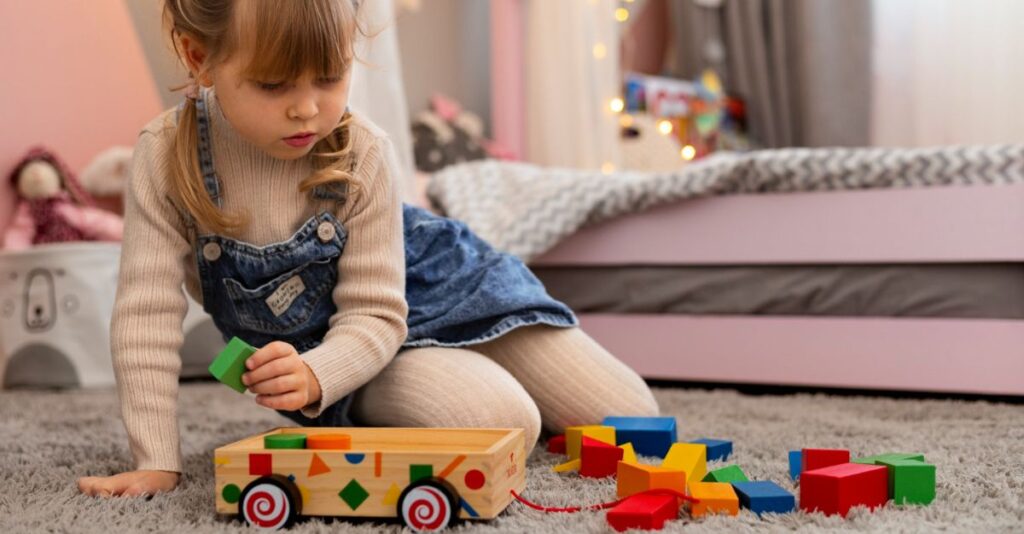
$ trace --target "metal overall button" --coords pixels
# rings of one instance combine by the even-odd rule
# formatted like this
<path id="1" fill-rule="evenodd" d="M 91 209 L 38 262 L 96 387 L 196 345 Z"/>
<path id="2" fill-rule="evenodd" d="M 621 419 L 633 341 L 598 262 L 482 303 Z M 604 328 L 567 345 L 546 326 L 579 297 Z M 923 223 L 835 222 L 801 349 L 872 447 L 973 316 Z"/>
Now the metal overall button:
<path id="1" fill-rule="evenodd" d="M 203 246 L 202 252 L 205 259 L 212 262 L 217 260 L 220 256 L 222 251 L 220 245 L 214 242 L 210 242 Z"/>
<path id="2" fill-rule="evenodd" d="M 333 239 L 336 233 L 336 229 L 332 223 L 325 221 L 320 224 L 317 229 L 317 234 L 320 240 L 324 242 L 327 242 Z"/>

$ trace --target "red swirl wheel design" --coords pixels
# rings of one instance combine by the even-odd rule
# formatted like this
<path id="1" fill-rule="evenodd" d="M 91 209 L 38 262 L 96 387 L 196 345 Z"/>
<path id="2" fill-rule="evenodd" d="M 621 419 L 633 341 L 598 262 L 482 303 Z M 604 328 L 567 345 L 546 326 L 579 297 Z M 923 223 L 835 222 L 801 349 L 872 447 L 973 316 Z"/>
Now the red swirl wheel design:
<path id="1" fill-rule="evenodd" d="M 454 489 L 439 479 L 430 479 L 415 483 L 406 488 L 401 495 L 398 502 L 400 515 L 403 522 L 410 529 L 417 532 L 433 532 L 442 530 L 451 525 L 457 517 L 457 499 Z"/>
<path id="2" fill-rule="evenodd" d="M 239 503 L 239 513 L 248 524 L 257 527 L 274 530 L 285 528 L 291 525 L 300 512 L 301 498 L 297 489 L 291 481 L 278 475 L 263 477 L 250 483 L 242 493 Z"/>

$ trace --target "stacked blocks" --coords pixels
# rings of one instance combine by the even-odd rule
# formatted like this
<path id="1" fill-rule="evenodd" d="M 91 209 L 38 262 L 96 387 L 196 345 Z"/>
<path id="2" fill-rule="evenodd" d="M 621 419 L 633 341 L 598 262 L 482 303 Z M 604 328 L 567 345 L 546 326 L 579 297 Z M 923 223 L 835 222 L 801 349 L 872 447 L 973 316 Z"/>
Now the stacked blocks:
<path id="1" fill-rule="evenodd" d="M 839 464 L 850 463 L 850 454 L 848 450 L 836 449 L 808 449 L 804 448 L 801 453 L 802 466 L 801 473 L 808 471 Z"/>
<path id="2" fill-rule="evenodd" d="M 736 482 L 732 484 L 742 507 L 746 508 L 759 515 L 765 513 L 789 513 L 795 509 L 795 497 L 790 493 L 773 482 L 769 481 L 749 481 L 747 482 Z"/>
<path id="3" fill-rule="evenodd" d="M 580 462 L 579 476 L 591 478 L 602 478 L 615 475 L 618 463 L 623 459 L 624 453 L 623 449 L 583 435 Z"/>
<path id="4" fill-rule="evenodd" d="M 703 479 L 707 471 L 706 466 L 706 461 L 707 447 L 703 444 L 681 443 L 674 443 L 670 448 L 663 461 L 662 466 L 667 468 L 680 470 L 686 473 L 688 483 L 699 482 Z"/>
<path id="5" fill-rule="evenodd" d="M 244 393 L 246 388 L 241 379 L 242 375 L 246 372 L 245 361 L 257 350 L 237 337 L 233 337 L 207 369 L 216 379 L 240 393 Z"/>
<path id="6" fill-rule="evenodd" d="M 638 495 L 627 499 L 617 505 L 608 512 L 606 518 L 609 524 L 617 531 L 621 532 L 628 529 L 635 528 L 651 530 L 659 530 L 663 528 L 665 521 L 677 518 L 680 504 L 674 495 L 663 495 L 649 494 L 647 495 Z"/>
<path id="7" fill-rule="evenodd" d="M 802 467 L 802 452 L 798 449 L 793 451 L 789 451 L 788 455 L 789 465 L 789 473 L 792 480 L 796 480 L 799 478 Z"/>
<path id="8" fill-rule="evenodd" d="M 652 489 L 671 489 L 685 494 L 687 481 L 686 473 L 680 470 L 648 465 L 619 462 L 617 468 L 617 495 L 621 498 L 628 497 L 638 493 Z"/>
<path id="9" fill-rule="evenodd" d="M 699 444 L 703 444 L 707 446 L 706 461 L 726 461 L 732 452 L 733 446 L 731 441 L 706 438 L 699 439 L 690 441 L 690 443 Z"/>
<path id="10" fill-rule="evenodd" d="M 737 495 L 731 484 L 714 482 L 699 482 L 690 484 L 691 494 L 698 502 L 692 504 L 690 509 L 692 517 L 700 517 L 708 513 L 724 513 L 734 516 L 738 514 L 739 502 Z"/>
<path id="11" fill-rule="evenodd" d="M 749 479 L 739 466 L 733 465 L 728 466 L 713 470 L 707 473 L 702 481 L 705 482 L 713 482 L 728 483 L 749 481 Z"/>
<path id="12" fill-rule="evenodd" d="M 873 508 L 883 506 L 889 498 L 888 475 L 888 468 L 884 466 L 876 466 L 853 463 L 844 463 L 802 472 L 800 479 L 800 508 L 808 512 L 820 511 L 828 515 L 838 514 L 845 517 L 851 507 L 861 505 Z"/>
<path id="13" fill-rule="evenodd" d="M 587 425 L 583 426 L 578 426 L 568 427 L 565 432 L 566 452 L 570 460 L 575 460 L 580 458 L 582 447 L 582 438 L 585 436 L 612 445 L 616 445 L 616 430 L 614 427 L 601 425 Z"/>
<path id="14" fill-rule="evenodd" d="M 603 424 L 615 428 L 617 442 L 613 444 L 632 443 L 637 454 L 648 456 L 664 457 L 672 445 L 677 439 L 677 432 L 676 421 L 674 417 L 621 417 L 609 416 L 604 419 Z"/>

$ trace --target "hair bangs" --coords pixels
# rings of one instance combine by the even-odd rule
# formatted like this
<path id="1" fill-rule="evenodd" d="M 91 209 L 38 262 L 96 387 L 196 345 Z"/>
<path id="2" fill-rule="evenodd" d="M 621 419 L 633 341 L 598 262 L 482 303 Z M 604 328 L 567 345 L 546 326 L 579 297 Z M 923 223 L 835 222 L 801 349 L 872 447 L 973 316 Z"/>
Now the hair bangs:
<path id="1" fill-rule="evenodd" d="M 357 28 L 354 11 L 350 3 L 336 0 L 240 0 L 237 4 L 239 12 L 236 17 L 237 51 L 247 55 L 243 74 L 251 79 L 269 82 L 293 81 L 310 72 L 317 78 L 342 78 L 351 66 L 354 56 L 352 46 Z"/>

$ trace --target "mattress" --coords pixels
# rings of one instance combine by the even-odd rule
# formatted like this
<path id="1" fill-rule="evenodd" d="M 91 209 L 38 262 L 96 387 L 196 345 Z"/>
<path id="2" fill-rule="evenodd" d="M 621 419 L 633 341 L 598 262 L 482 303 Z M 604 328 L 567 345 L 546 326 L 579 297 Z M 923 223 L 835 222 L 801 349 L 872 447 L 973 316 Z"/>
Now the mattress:
<path id="1" fill-rule="evenodd" d="M 707 266 L 667 266 L 533 267 L 534 271 L 553 297 L 564 302 L 578 313 L 653 313 L 703 315 L 760 315 L 977 318 L 996 319 L 1024 319 L 1024 263 L 972 263 L 956 264 Z"/>

